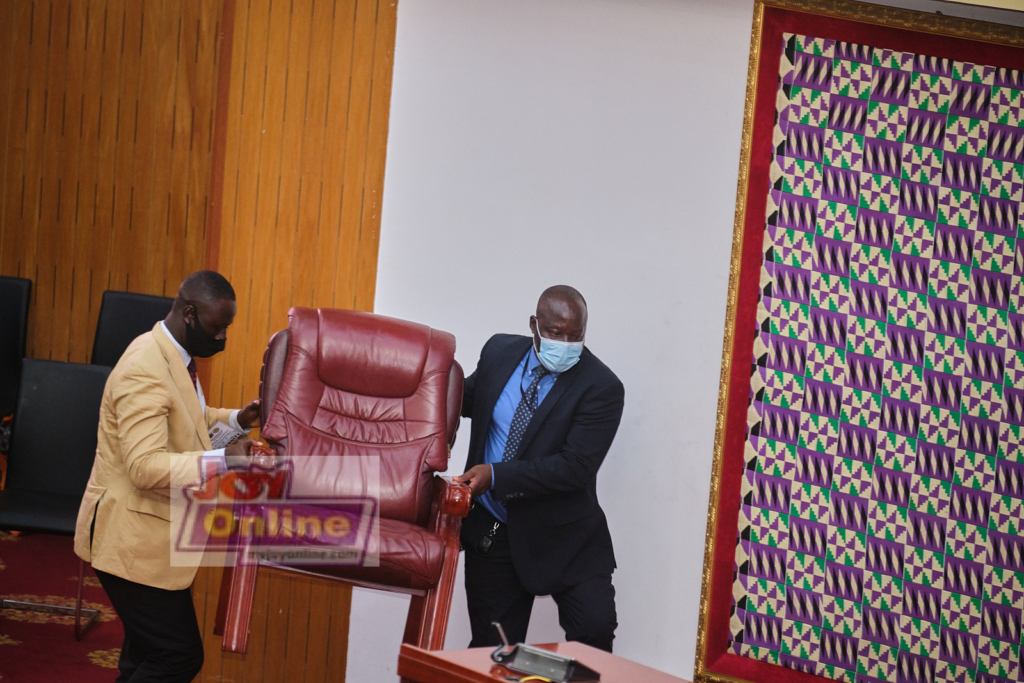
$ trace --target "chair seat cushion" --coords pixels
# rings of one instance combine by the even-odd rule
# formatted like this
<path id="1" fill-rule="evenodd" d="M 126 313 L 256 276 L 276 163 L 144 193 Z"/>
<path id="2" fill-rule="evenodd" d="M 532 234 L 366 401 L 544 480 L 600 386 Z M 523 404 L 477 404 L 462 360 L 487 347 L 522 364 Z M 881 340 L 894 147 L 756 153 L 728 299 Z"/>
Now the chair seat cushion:
<path id="1" fill-rule="evenodd" d="M 323 566 L 302 566 L 302 570 L 343 579 L 380 584 L 401 589 L 426 590 L 432 588 L 439 582 L 445 551 L 443 539 L 438 535 L 416 525 L 394 520 L 380 519 L 379 547 L 371 539 L 370 548 L 371 555 L 379 548 L 379 567 Z"/>
<path id="2" fill-rule="evenodd" d="M 27 491 L 15 489 L 0 490 L 0 529 L 74 536 L 77 518 L 82 496 L 74 496 Z"/>

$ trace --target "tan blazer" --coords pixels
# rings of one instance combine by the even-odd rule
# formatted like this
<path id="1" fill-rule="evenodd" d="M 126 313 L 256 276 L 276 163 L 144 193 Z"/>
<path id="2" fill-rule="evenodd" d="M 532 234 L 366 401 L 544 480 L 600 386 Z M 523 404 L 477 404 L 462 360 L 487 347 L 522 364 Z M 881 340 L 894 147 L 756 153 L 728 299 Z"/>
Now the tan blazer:
<path id="1" fill-rule="evenodd" d="M 193 581 L 200 558 L 191 556 L 192 566 L 170 566 L 170 488 L 197 487 L 201 482 L 200 460 L 202 452 L 212 448 L 207 429 L 218 421 L 230 422 L 230 410 L 207 408 L 204 415 L 189 373 L 172 341 L 157 322 L 152 331 L 137 337 L 123 354 L 107 380 L 101 404 L 96 457 L 77 520 L 74 551 L 95 568 L 135 582 L 169 590 L 186 589 Z M 95 517 L 95 526 L 90 546 L 90 531 Z"/>

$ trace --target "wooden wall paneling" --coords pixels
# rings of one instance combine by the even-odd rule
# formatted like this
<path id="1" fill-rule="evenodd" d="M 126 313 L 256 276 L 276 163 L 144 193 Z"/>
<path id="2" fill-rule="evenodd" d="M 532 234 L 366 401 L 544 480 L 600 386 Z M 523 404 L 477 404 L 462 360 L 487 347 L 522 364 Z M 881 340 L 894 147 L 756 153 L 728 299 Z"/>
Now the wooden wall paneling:
<path id="1" fill-rule="evenodd" d="M 112 225 L 111 257 L 110 262 L 111 275 L 109 288 L 127 290 L 130 282 L 129 270 L 132 257 L 132 225 L 136 191 L 133 185 L 133 175 L 137 134 L 137 122 L 136 115 L 139 91 L 142 32 L 143 3 L 132 0 L 124 0 L 122 7 L 122 23 L 120 35 L 114 37 L 121 59 L 121 75 L 117 100 L 113 104 L 115 111 L 114 129 L 115 153 L 114 185 L 112 195 L 114 210 Z M 143 201 L 141 192 L 137 200 Z"/>
<path id="2" fill-rule="evenodd" d="M 0 207 L 0 254 L 3 254 L 3 246 L 5 235 L 3 218 L 6 214 L 6 208 L 9 194 L 7 166 L 10 149 L 10 132 L 9 127 L 12 110 L 12 100 L 15 99 L 13 89 L 14 54 L 15 6 L 11 3 L 0 3 L 0 146 Z"/>
<path id="3" fill-rule="evenodd" d="M 223 571 L 223 567 L 201 566 L 198 570 L 192 586 L 193 603 L 201 633 L 203 634 L 204 664 L 197 681 L 218 681 L 222 680 L 220 676 L 219 658 L 220 650 L 220 638 L 206 636 L 212 632 L 216 616 L 220 582 Z"/>
<path id="4" fill-rule="evenodd" d="M 5 144 L 0 157 L 0 274 L 29 276 L 34 282 L 29 331 L 29 356 L 64 360 L 87 361 L 102 292 L 109 288 L 172 295 L 183 276 L 205 263 L 205 227 L 217 72 L 216 47 L 222 0 L 8 0 L 0 5 L 0 136 Z"/>
<path id="5" fill-rule="evenodd" d="M 234 195 L 232 205 L 227 204 L 228 192 L 226 187 L 221 231 L 220 272 L 232 282 L 238 296 L 239 314 L 229 334 L 228 353 L 213 361 L 214 384 L 220 406 L 236 406 L 242 404 L 245 350 L 240 341 L 247 339 L 248 302 L 248 283 L 252 270 L 252 243 L 255 236 L 254 225 L 261 186 L 258 168 L 263 131 L 263 108 L 265 95 L 270 12 L 269 2 L 249 3 L 244 24 L 240 23 L 241 15 L 236 17 L 231 90 L 240 89 L 237 105 L 233 94 L 228 118 L 229 148 L 232 152 L 231 129 L 237 126 L 240 134 L 234 157 L 228 155 L 225 161 L 226 186 L 235 177 Z M 234 67 L 238 60 L 242 78 L 234 79 L 239 70 Z"/>
<path id="6" fill-rule="evenodd" d="M 164 271 L 162 267 L 167 234 L 170 122 L 172 114 L 175 71 L 173 62 L 177 23 L 172 17 L 178 0 L 156 0 L 144 7 L 144 14 L 140 69 L 140 93 L 138 105 L 138 140 L 142 145 L 136 149 L 136 174 L 133 185 L 136 195 L 132 244 L 137 256 L 130 265 L 131 278 L 137 291 L 154 294 L 163 294 Z M 136 215 L 141 223 L 134 221 Z"/>
<path id="7" fill-rule="evenodd" d="M 186 233 L 186 213 L 189 200 L 189 157 L 188 141 L 191 135 L 193 94 L 195 87 L 195 51 L 193 47 L 198 39 L 196 22 L 192 20 L 200 15 L 200 0 L 180 0 L 174 49 L 174 85 L 171 97 L 169 178 L 169 202 L 166 222 L 168 238 L 172 232 L 179 235 L 180 239 L 168 239 L 162 255 L 163 261 L 160 268 L 163 273 L 162 294 L 167 297 L 176 295 L 179 284 L 187 274 L 185 256 L 188 241 L 193 237 Z"/>
<path id="8" fill-rule="evenodd" d="M 232 88 L 231 83 L 241 83 L 244 63 L 233 58 L 235 47 L 235 28 L 240 13 L 247 17 L 248 4 L 246 0 L 243 9 L 239 10 L 237 0 L 223 0 L 220 24 L 217 29 L 216 59 L 217 69 L 217 90 L 215 108 L 211 122 L 209 146 L 211 150 L 211 177 L 209 185 L 209 202 L 205 208 L 204 225 L 205 244 L 204 265 L 207 269 L 220 270 L 221 226 L 226 187 L 231 187 L 226 182 L 225 173 L 228 159 L 236 159 L 239 127 L 235 125 L 229 126 L 230 112 L 237 110 L 241 92 Z M 234 141 L 233 153 L 228 153 L 229 139 Z M 232 74 L 237 67 L 239 74 Z"/>
<path id="9" fill-rule="evenodd" d="M 220 164 L 212 170 L 211 195 L 205 224 L 208 225 L 205 266 L 230 277 L 230 256 L 234 250 L 235 239 L 234 229 L 224 229 L 225 224 L 233 225 L 237 215 L 240 174 L 239 158 L 242 141 L 242 127 L 239 123 L 247 66 L 244 55 L 248 46 L 249 0 L 226 0 L 223 22 L 230 25 L 230 31 L 226 31 L 221 46 L 218 72 L 221 78 L 227 73 L 228 86 L 219 84 L 218 100 L 217 123 L 212 135 L 214 162 Z M 223 405 L 224 361 L 215 361 L 200 368 L 200 377 L 208 376 L 208 400 L 214 405 Z"/>
<path id="10" fill-rule="evenodd" d="M 176 267 L 177 280 L 174 284 L 174 294 L 180 281 L 191 272 L 205 268 L 205 246 L 203 209 L 208 200 L 213 162 L 209 128 L 212 124 L 215 97 L 208 100 L 195 97 L 192 93 L 203 92 L 216 93 L 217 62 L 212 48 L 215 44 L 213 31 L 216 24 L 208 14 L 212 4 L 204 0 L 195 0 L 195 19 L 187 18 L 189 25 L 186 34 L 190 42 L 182 42 L 181 67 L 188 76 L 184 89 L 179 85 L 179 143 L 187 161 L 182 182 L 186 201 L 180 208 L 178 223 L 185 236 L 185 242 L 182 252 L 175 256 L 181 262 L 171 262 L 168 267 Z M 198 164 L 193 155 L 195 147 L 208 150 L 210 162 Z M 182 110 L 180 103 L 183 97 L 186 104 Z M 199 68 L 201 57 L 205 68 Z"/>
<path id="11" fill-rule="evenodd" d="M 315 275 L 311 307 L 333 307 L 342 203 L 349 188 L 344 187 L 344 169 L 348 141 L 347 128 L 352 101 L 351 92 L 354 64 L 353 58 L 357 39 L 357 16 L 359 4 L 365 7 L 370 3 L 336 3 L 334 37 L 331 58 L 328 69 L 332 76 L 330 84 L 325 135 L 325 155 L 322 182 L 322 195 L 315 256 Z"/>
<path id="12" fill-rule="evenodd" d="M 312 28 L 306 123 L 303 130 L 302 153 L 300 169 L 301 195 L 295 236 L 292 298 L 291 305 L 312 307 L 320 242 L 320 232 L 324 207 L 325 164 L 330 90 L 333 81 L 335 90 L 342 88 L 348 77 L 345 72 L 336 70 L 332 56 L 338 43 L 350 41 L 352 12 L 338 7 L 336 3 L 315 3 Z M 311 77 L 323 69 L 327 64 L 333 74 L 333 78 Z M 334 194 L 330 188 L 327 195 Z"/>
<path id="13" fill-rule="evenodd" d="M 29 43 L 32 18 L 32 6 L 23 3 L 19 4 L 5 3 L 6 7 L 11 11 L 11 25 L 2 34 L 9 43 L 9 50 L 8 111 L 2 120 L 4 128 L 3 205 L 0 219 L 0 274 L 16 276 L 21 275 L 23 266 L 23 243 L 26 230 L 24 212 L 25 167 L 27 139 L 28 83 L 31 48 Z"/>
<path id="14" fill-rule="evenodd" d="M 393 0 L 380 0 L 378 6 L 377 33 L 375 43 L 370 109 L 370 117 L 368 125 L 365 179 L 362 200 L 362 213 L 359 224 L 359 247 L 356 251 L 354 279 L 351 283 L 354 309 L 368 311 L 373 311 L 379 243 L 386 154 L 397 20 L 397 2 Z"/>
<path id="15" fill-rule="evenodd" d="M 268 585 L 268 606 L 264 647 L 264 666 L 263 679 L 264 683 L 280 683 L 285 680 L 286 668 L 285 664 L 288 623 L 292 615 L 290 607 L 290 586 L 292 579 L 276 572 L 265 572 Z"/>
<path id="16" fill-rule="evenodd" d="M 199 16 L 197 20 L 195 53 L 190 68 L 194 75 L 194 81 L 189 84 L 195 93 L 212 93 L 213 97 L 205 98 L 193 97 L 191 104 L 188 146 L 190 162 L 188 172 L 187 197 L 184 229 L 188 239 L 184 256 L 185 264 L 180 272 L 183 276 L 205 267 L 205 250 L 212 175 L 213 153 L 212 145 L 219 67 L 219 49 L 218 32 L 221 26 L 222 4 L 220 0 L 201 0 Z M 203 163 L 200 159 L 208 159 L 210 163 Z"/>
<path id="17" fill-rule="evenodd" d="M 271 251 L 268 259 L 270 292 L 265 304 L 267 315 L 262 328 L 262 335 L 254 340 L 251 347 L 255 353 L 260 353 L 260 359 L 249 363 L 250 372 L 256 370 L 256 375 L 247 379 L 247 388 L 251 387 L 250 391 L 258 390 L 258 368 L 262 355 L 258 348 L 275 332 L 287 326 L 287 312 L 293 301 L 293 280 L 295 256 L 295 241 L 300 197 L 303 130 L 309 123 L 307 116 L 308 93 L 310 80 L 309 57 L 311 50 L 311 25 L 316 4 L 300 3 L 292 7 L 287 62 L 286 89 L 281 120 L 282 132 L 278 198 L 274 213 L 274 226 Z"/>
<path id="18" fill-rule="evenodd" d="M 184 196 L 172 196 L 172 175 L 174 160 L 175 125 L 177 96 L 177 81 L 180 75 L 178 62 L 181 25 L 180 11 L 184 5 L 180 0 L 163 0 L 157 31 L 157 46 L 156 98 L 154 102 L 154 142 L 148 225 L 146 232 L 147 244 L 145 259 L 146 271 L 144 275 L 145 291 L 164 296 L 168 287 L 166 265 L 170 241 L 172 206 L 180 201 L 184 205 Z M 175 225 L 175 241 L 184 240 L 181 228 Z M 175 293 L 179 282 L 172 285 Z"/>
<path id="19" fill-rule="evenodd" d="M 245 341 L 242 354 L 236 354 L 242 361 L 237 405 L 242 405 L 258 396 L 259 371 L 266 345 L 271 284 L 276 275 L 272 269 L 280 195 L 282 180 L 283 135 L 285 127 L 285 100 L 289 86 L 296 87 L 289 80 L 289 66 L 288 61 L 294 3 L 271 2 L 269 21 L 274 30 L 269 31 L 266 57 L 264 94 L 260 109 L 261 126 L 255 213 L 252 238 L 246 246 L 251 252 L 249 270 L 241 275 L 244 280 L 241 285 L 248 288 L 247 296 L 242 295 L 245 306 Z"/>
<path id="20" fill-rule="evenodd" d="M 76 267 L 82 267 L 75 250 L 77 239 L 76 212 L 79 188 L 78 179 L 81 137 L 79 132 L 85 40 L 85 4 L 81 2 L 69 2 L 62 17 L 64 42 L 65 52 L 61 92 L 51 95 L 53 104 L 60 107 L 59 130 L 52 133 L 59 138 L 54 168 L 57 185 L 56 201 L 57 215 L 54 230 L 56 241 L 54 252 L 55 284 L 50 358 L 65 361 L 69 359 L 69 348 Z"/>
<path id="21" fill-rule="evenodd" d="M 149 254 L 151 231 L 156 227 L 153 221 L 154 204 L 163 204 L 162 190 L 154 192 L 155 165 L 159 162 L 156 151 L 159 143 L 158 130 L 159 103 L 166 76 L 160 70 L 162 15 L 167 0 L 156 0 L 143 3 L 139 51 L 139 68 L 138 89 L 133 111 L 129 110 L 127 120 L 122 118 L 122 124 L 127 123 L 136 143 L 131 181 L 132 197 L 129 237 L 128 287 L 130 291 L 154 293 L 151 284 L 152 258 Z M 136 49 L 129 43 L 125 51 Z"/>
<path id="22" fill-rule="evenodd" d="M 98 150 L 97 134 L 103 67 L 103 11 L 106 3 L 101 0 L 88 0 L 83 3 L 84 21 L 82 40 L 82 72 L 79 86 L 75 95 L 79 101 L 79 118 L 66 123 L 67 134 L 77 135 L 80 150 L 75 182 L 74 231 L 75 236 L 74 257 L 74 274 L 71 303 L 71 319 L 68 331 L 68 360 L 75 362 L 88 362 L 88 347 L 80 342 L 93 336 L 95 322 L 91 326 L 92 276 L 95 267 L 93 245 L 96 240 L 106 245 L 106 230 L 98 230 L 95 222 L 97 190 L 96 178 Z"/>
<path id="23" fill-rule="evenodd" d="M 290 578 L 288 601 L 289 616 L 287 632 L 285 636 L 284 680 L 288 683 L 306 683 L 307 645 L 310 638 L 315 636 L 309 632 L 310 612 L 315 608 L 311 601 L 311 589 L 314 579 L 302 577 Z M 322 605 L 316 605 L 317 609 L 323 609 Z"/>
<path id="24" fill-rule="evenodd" d="M 361 2 L 356 4 L 356 22 L 354 36 L 349 97 L 350 102 L 345 130 L 345 147 L 338 238 L 334 248 L 333 261 L 330 265 L 333 278 L 329 289 L 331 296 L 327 296 L 327 286 L 319 305 L 332 307 L 353 308 L 355 303 L 352 289 L 359 242 L 358 227 L 362 200 L 370 109 L 370 94 L 372 86 L 374 50 L 377 26 L 377 2 Z"/>
<path id="25" fill-rule="evenodd" d="M 36 344 L 36 324 L 40 316 L 36 310 L 40 295 L 37 243 L 41 208 L 41 170 L 43 166 L 43 132 L 46 107 L 46 78 L 48 62 L 47 40 L 49 33 L 51 8 L 49 3 L 31 4 L 28 36 L 29 40 L 29 55 L 28 78 L 26 84 L 26 108 L 25 161 L 23 173 L 22 208 L 20 219 L 15 225 L 21 236 L 20 274 L 33 280 L 30 315 L 26 348 L 27 355 L 34 355 Z"/>
<path id="26" fill-rule="evenodd" d="M 239 298 L 239 314 L 234 327 L 234 353 L 225 359 L 224 405 L 242 405 L 245 401 L 245 384 L 249 322 L 255 311 L 251 295 L 251 286 L 254 270 L 259 269 L 260 277 L 264 277 L 262 265 L 254 261 L 254 243 L 259 240 L 258 223 L 276 180 L 265 166 L 268 150 L 267 125 L 273 132 L 276 122 L 267 115 L 268 98 L 273 99 L 277 81 L 270 81 L 271 65 L 275 76 L 277 64 L 271 64 L 270 53 L 274 48 L 274 62 L 280 60 L 280 44 L 282 36 L 287 37 L 283 29 L 281 11 L 287 11 L 288 5 L 282 2 L 251 3 L 245 54 L 245 79 L 243 83 L 243 97 L 238 119 L 243 128 L 242 147 L 238 160 L 240 168 L 235 222 L 228 226 L 235 243 L 230 255 L 230 268 L 225 275 L 234 282 Z"/>
<path id="27" fill-rule="evenodd" d="M 340 584 L 321 581 L 310 581 L 310 591 L 309 602 L 312 607 L 308 613 L 307 631 L 308 636 L 304 645 L 305 649 L 305 683 L 325 683 L 327 679 L 327 658 L 329 645 L 329 629 L 331 612 L 323 607 L 331 604 L 332 591 L 335 587 L 343 588 Z"/>
<path id="28" fill-rule="evenodd" d="M 62 146 L 61 131 L 63 109 L 62 104 L 66 76 L 69 2 L 65 0 L 54 0 L 49 4 L 47 20 L 47 65 L 44 89 L 43 128 L 41 132 L 42 164 L 40 171 L 40 206 L 36 242 L 38 276 L 32 290 L 36 293 L 36 355 L 49 359 L 53 342 L 55 310 L 59 275 L 63 285 L 63 269 L 58 270 L 58 248 L 61 241 L 60 228 L 60 189 L 59 166 Z"/>
<path id="29" fill-rule="evenodd" d="M 40 253 L 47 258 L 47 274 L 52 270 L 51 303 L 48 315 L 45 304 L 38 319 L 49 342 L 49 347 L 41 345 L 39 351 L 47 357 L 62 360 L 66 359 L 68 327 L 70 323 L 70 298 L 74 235 L 73 217 L 68 205 L 74 194 L 74 179 L 69 162 L 77 156 L 77 145 L 74 137 L 66 134 L 66 121 L 68 110 L 68 90 L 72 88 L 76 75 L 75 62 L 81 50 L 76 39 L 72 53 L 72 37 L 79 32 L 72 27 L 73 3 L 67 0 L 52 3 L 51 35 L 49 72 L 50 78 L 47 86 L 48 120 L 54 127 L 45 134 L 44 149 L 46 154 L 43 173 L 45 189 L 43 216 L 47 217 L 40 231 Z"/>
<path id="30" fill-rule="evenodd" d="M 102 63 L 96 126 L 90 136 L 95 135 L 97 142 L 95 182 L 95 214 L 92 223 L 92 270 L 90 292 L 88 338 L 90 355 L 103 292 L 115 286 L 118 280 L 112 277 L 112 270 L 117 266 L 113 253 L 121 248 L 118 238 L 119 233 L 115 226 L 117 179 L 119 105 L 123 72 L 122 63 L 121 37 L 125 29 L 125 0 L 97 0 L 96 20 Z"/>

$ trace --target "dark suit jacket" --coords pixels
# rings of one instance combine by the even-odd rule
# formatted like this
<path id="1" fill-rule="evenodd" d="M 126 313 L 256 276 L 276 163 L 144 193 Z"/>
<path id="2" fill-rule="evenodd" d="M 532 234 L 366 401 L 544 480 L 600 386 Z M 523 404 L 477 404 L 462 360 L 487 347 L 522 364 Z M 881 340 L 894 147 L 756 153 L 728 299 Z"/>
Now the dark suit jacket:
<path id="1" fill-rule="evenodd" d="M 492 495 L 507 505 L 509 541 L 514 565 L 524 587 L 538 596 L 562 591 L 600 574 L 611 573 L 616 566 L 606 518 L 597 500 L 596 476 L 617 431 L 623 409 L 624 387 L 615 374 L 585 347 L 579 362 L 559 377 L 532 417 L 513 461 L 495 464 Z M 476 370 L 466 379 L 462 415 L 472 419 L 467 468 L 483 463 L 485 448 L 494 407 L 509 378 L 532 345 L 531 337 L 501 334 L 493 336 L 484 346 Z"/>

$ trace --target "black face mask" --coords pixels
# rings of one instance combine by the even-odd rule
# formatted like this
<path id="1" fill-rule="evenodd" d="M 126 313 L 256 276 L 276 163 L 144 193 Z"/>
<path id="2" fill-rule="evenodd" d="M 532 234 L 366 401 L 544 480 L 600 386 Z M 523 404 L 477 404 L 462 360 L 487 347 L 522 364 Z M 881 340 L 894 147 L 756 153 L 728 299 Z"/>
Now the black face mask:
<path id="1" fill-rule="evenodd" d="M 208 333 L 200 322 L 197 310 L 194 314 L 194 324 L 190 326 L 186 324 L 185 328 L 186 338 L 189 347 L 188 351 L 193 357 L 204 358 L 210 357 L 224 350 L 225 346 L 226 340 L 219 340 Z"/>

